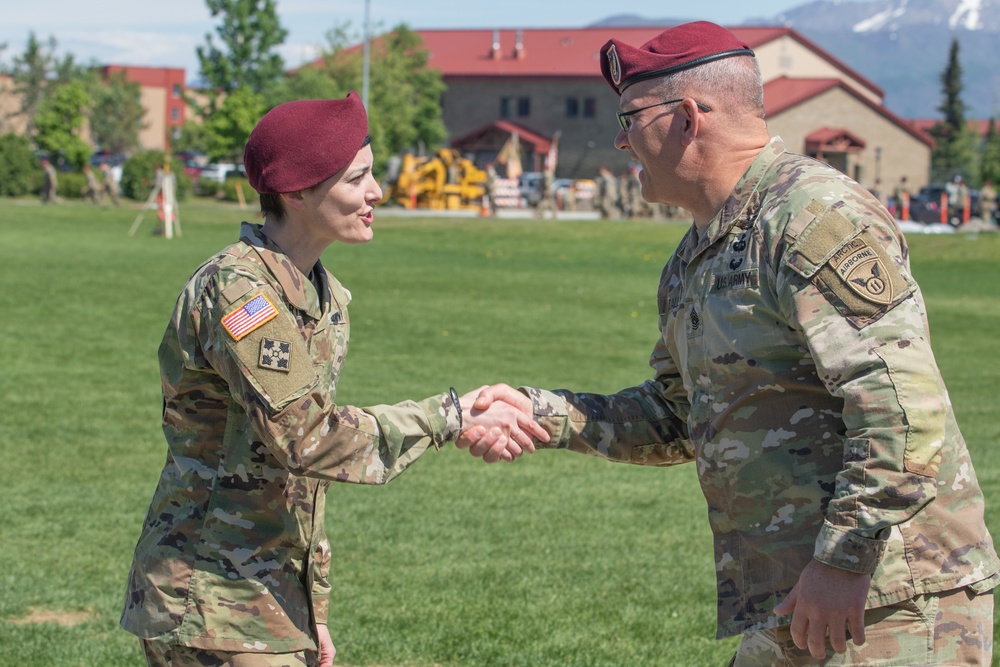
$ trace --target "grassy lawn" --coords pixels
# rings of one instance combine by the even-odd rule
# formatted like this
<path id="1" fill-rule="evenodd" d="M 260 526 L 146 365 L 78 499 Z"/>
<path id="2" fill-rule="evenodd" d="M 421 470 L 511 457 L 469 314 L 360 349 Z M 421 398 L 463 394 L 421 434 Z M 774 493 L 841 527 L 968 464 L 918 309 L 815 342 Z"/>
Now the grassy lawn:
<path id="1" fill-rule="evenodd" d="M 659 470 L 617 465 L 564 452 L 544 452 L 509 465 L 487 466 L 452 448 L 429 454 L 402 478 L 383 488 L 334 485 L 326 523 L 334 551 L 331 627 L 340 665 L 602 666 L 725 665 L 736 640 L 715 641 L 715 597 L 711 540 L 693 466 Z M 0 666 L 140 665 L 137 642 L 118 627 L 124 584 L 138 532 L 164 458 L 156 350 L 176 295 L 192 271 L 209 255 L 237 238 L 238 221 L 253 214 L 229 206 L 197 202 L 181 205 L 183 236 L 170 241 L 151 235 L 152 213 L 134 237 L 126 236 L 137 209 L 0 200 L 0 336 L 7 353 L 0 376 L 0 627 Z M 647 358 L 657 335 L 655 293 L 659 272 L 684 229 L 667 223 L 417 219 L 378 217 L 373 244 L 330 248 L 323 261 L 352 292 L 352 347 L 340 384 L 339 403 L 364 405 L 418 398 L 456 386 L 461 392 L 494 380 L 608 393 L 648 378 Z M 987 495 L 992 532 L 1000 536 L 1000 426 L 994 417 L 1000 384 L 996 344 L 1000 318 L 1000 235 L 911 236 L 912 265 L 926 297 L 936 353 Z"/>

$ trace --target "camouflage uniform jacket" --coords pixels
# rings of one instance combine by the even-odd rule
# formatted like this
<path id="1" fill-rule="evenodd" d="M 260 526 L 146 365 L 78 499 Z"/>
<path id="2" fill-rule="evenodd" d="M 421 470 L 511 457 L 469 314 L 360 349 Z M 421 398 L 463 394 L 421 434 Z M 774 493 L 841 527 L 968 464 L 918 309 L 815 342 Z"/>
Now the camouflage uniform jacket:
<path id="1" fill-rule="evenodd" d="M 121 625 L 141 637 L 200 648 L 229 651 L 289 652 L 315 648 L 313 623 L 327 623 L 331 550 L 324 531 L 325 496 L 330 481 L 383 484 L 397 475 L 429 448 L 457 437 L 459 416 L 447 393 L 417 402 L 361 409 L 334 404 L 337 379 L 349 344 L 348 292 L 317 262 L 322 294 L 257 227 L 244 222 L 240 241 L 201 265 L 181 293 L 159 350 L 163 397 L 163 426 L 169 452 L 134 555 Z"/>
<path id="2" fill-rule="evenodd" d="M 789 622 L 772 614 L 812 557 L 841 569 L 874 575 L 867 604 L 873 608 L 921 594 L 971 585 L 983 591 L 992 587 L 999 564 L 984 518 L 984 499 L 931 349 L 923 299 L 909 271 L 907 243 L 891 217 L 862 187 L 822 163 L 786 152 L 779 138 L 773 138 L 741 179 L 719 214 L 703 229 L 691 228 L 665 267 L 658 292 L 660 336 L 650 359 L 655 379 L 610 396 L 524 388 L 542 424 L 555 436 L 549 445 L 649 466 L 695 461 L 714 536 L 718 593 L 718 635 L 723 637 Z"/>

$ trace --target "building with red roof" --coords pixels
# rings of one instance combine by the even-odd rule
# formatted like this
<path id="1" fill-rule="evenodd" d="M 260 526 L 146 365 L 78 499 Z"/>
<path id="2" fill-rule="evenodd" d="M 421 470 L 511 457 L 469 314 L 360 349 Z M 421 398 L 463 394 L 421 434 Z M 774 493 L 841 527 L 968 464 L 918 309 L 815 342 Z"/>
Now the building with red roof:
<path id="1" fill-rule="evenodd" d="M 508 135 L 516 131 L 526 153 L 525 170 L 539 170 L 552 138 L 559 134 L 559 177 L 592 177 L 603 164 L 620 173 L 628 167 L 628 156 L 613 148 L 617 125 L 618 98 L 600 75 L 599 49 L 611 36 L 638 46 L 659 33 L 665 26 L 564 29 L 533 29 L 417 30 L 429 54 L 429 66 L 441 71 L 448 90 L 443 97 L 443 118 L 454 146 L 475 156 L 479 164 L 493 159 Z M 765 84 L 765 101 L 769 130 L 782 137 L 791 150 L 820 157 L 865 185 L 874 186 L 877 179 L 889 190 L 905 174 L 912 188 L 927 183 L 933 139 L 922 129 L 900 118 L 883 105 L 884 94 L 881 88 L 789 27 L 739 27 L 730 29 L 756 52 Z"/>

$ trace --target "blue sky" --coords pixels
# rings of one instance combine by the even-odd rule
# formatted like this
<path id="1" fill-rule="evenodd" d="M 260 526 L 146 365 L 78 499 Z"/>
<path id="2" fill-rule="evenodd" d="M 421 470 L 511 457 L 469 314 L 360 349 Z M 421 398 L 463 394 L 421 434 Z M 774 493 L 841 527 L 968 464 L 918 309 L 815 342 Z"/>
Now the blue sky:
<path id="1" fill-rule="evenodd" d="M 0 29 L 0 43 L 7 43 L 7 49 L 0 53 L 0 62 L 9 63 L 12 56 L 22 53 L 31 30 L 42 40 L 55 36 L 60 54 L 73 53 L 77 61 L 186 68 L 189 81 L 197 77 L 196 46 L 205 44 L 205 34 L 213 32 L 218 20 L 212 18 L 203 0 L 18 0 L 5 4 Z M 702 19 L 734 25 L 755 17 L 769 17 L 803 4 L 809 0 L 716 0 L 696 4 L 671 0 L 620 2 L 605 0 L 494 0 L 487 2 L 468 0 L 368 0 L 372 24 L 389 28 L 403 22 L 414 28 L 503 28 L 582 27 L 614 15 L 629 14 L 658 19 Z M 359 32 L 364 24 L 365 0 L 276 0 L 281 24 L 290 31 L 282 52 L 288 66 L 293 67 L 312 58 L 324 43 L 327 30 L 348 20 Z M 829 2 L 846 2 L 863 0 L 825 0 Z"/>

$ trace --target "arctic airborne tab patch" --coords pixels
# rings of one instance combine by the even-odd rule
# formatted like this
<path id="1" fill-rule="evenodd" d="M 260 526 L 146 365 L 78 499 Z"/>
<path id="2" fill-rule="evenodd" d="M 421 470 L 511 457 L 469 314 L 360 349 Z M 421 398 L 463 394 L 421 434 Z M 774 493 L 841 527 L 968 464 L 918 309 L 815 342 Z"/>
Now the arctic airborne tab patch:
<path id="1" fill-rule="evenodd" d="M 272 303 L 261 293 L 229 312 L 222 318 L 221 323 L 234 340 L 238 341 L 274 318 L 279 313 Z"/>
<path id="2" fill-rule="evenodd" d="M 830 264 L 844 283 L 856 294 L 867 301 L 883 305 L 890 305 L 895 298 L 893 281 L 880 253 L 862 238 L 855 238 L 847 243 L 844 247 L 831 257 Z"/>
<path id="3" fill-rule="evenodd" d="M 258 365 L 262 368 L 284 372 L 290 372 L 291 348 L 290 342 L 263 337 L 261 341 L 259 361 Z"/>

